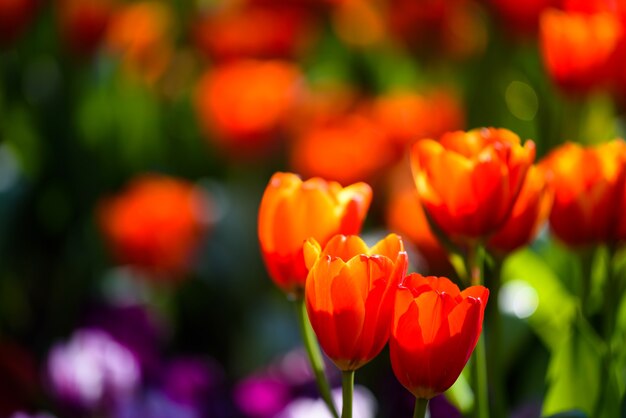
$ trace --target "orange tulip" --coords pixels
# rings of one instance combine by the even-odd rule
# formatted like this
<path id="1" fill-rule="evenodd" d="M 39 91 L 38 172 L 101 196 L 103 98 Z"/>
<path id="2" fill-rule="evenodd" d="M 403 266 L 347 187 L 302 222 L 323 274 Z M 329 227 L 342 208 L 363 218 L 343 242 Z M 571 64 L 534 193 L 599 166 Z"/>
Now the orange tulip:
<path id="1" fill-rule="evenodd" d="M 554 192 L 554 201 L 549 218 L 552 232 L 562 241 L 571 246 L 579 246 L 611 242 L 615 240 L 616 227 L 625 213 L 619 211 L 619 198 L 626 173 L 625 165 L 626 145 L 623 140 L 615 140 L 598 146 L 586 147 L 573 143 L 567 143 L 552 151 L 542 163 L 550 175 L 550 186 Z"/>
<path id="2" fill-rule="evenodd" d="M 209 138 L 220 141 L 219 145 L 237 152 L 253 150 L 258 157 L 258 150 L 263 150 L 279 131 L 296 102 L 300 87 L 301 75 L 297 66 L 287 61 L 273 60 L 266 61 L 256 60 L 237 60 L 215 67 L 204 75 L 198 85 L 196 93 L 196 106 L 200 121 Z"/>
<path id="3" fill-rule="evenodd" d="M 436 138 L 449 131 L 460 129 L 464 128 L 464 111 L 458 98 L 452 93 L 442 89 L 421 95 L 408 91 L 399 91 L 376 98 L 372 106 L 373 119 L 386 129 L 391 139 L 404 154 L 406 146 L 422 138 Z"/>
<path id="4" fill-rule="evenodd" d="M 388 340 L 389 336 L 396 290 L 407 269 L 408 259 L 401 238 L 394 234 L 390 234 L 370 249 L 358 236 L 337 235 L 333 237 L 323 249 L 314 239 L 308 240 L 304 247 L 306 263 L 310 269 L 306 284 L 305 298 L 308 315 L 321 347 L 330 359 L 343 371 L 350 371 L 358 369 L 378 355 Z"/>
<path id="5" fill-rule="evenodd" d="M 263 257 L 271 279 L 285 292 L 296 296 L 302 293 L 308 272 L 304 262 L 303 243 L 310 237 L 315 238 L 321 245 L 325 245 L 334 234 L 357 234 L 360 230 L 372 198 L 372 190 L 366 183 L 359 183 L 343 188 L 337 182 L 329 182 L 319 178 L 313 178 L 303 182 L 297 175 L 289 173 L 276 173 L 272 177 L 264 193 L 259 210 L 258 223 L 258 233 Z"/>
<path id="6" fill-rule="evenodd" d="M 125 191 L 118 195 L 104 200 L 100 207 L 100 225 L 114 255 L 118 262 L 129 264 L 148 274 L 151 279 L 178 279 L 187 271 L 194 251 L 199 243 L 205 226 L 203 221 L 209 209 L 210 202 L 193 185 L 181 180 L 158 175 L 145 175 L 132 181 Z"/>
<path id="7" fill-rule="evenodd" d="M 149 83 L 157 81 L 163 74 L 169 65 L 173 50 L 171 37 L 172 13 L 166 3 L 148 0 L 131 3 L 119 9 L 108 26 L 106 43 L 110 50 L 121 57 L 123 65 L 130 75 L 136 76 Z"/>
<path id="8" fill-rule="evenodd" d="M 452 239 L 464 241 L 486 237 L 496 231 L 507 219 L 535 156 L 535 147 L 533 142 L 529 140 L 522 146 L 519 136 L 505 129 L 484 128 L 465 132 L 460 131 L 445 134 L 439 142 L 432 140 L 420 140 L 411 148 L 411 160 L 414 178 L 422 204 L 435 223 Z"/>
<path id="9" fill-rule="evenodd" d="M 320 126 L 313 126 L 294 141 L 290 156 L 290 161 L 295 170 L 310 176 L 319 176 L 338 181 L 344 184 L 360 181 L 371 181 L 382 170 L 394 162 L 397 156 L 392 147 L 390 147 L 386 131 L 367 118 L 359 114 L 347 114 Z"/>
<path id="10" fill-rule="evenodd" d="M 601 85 L 607 80 L 610 69 L 609 62 L 615 51 L 621 35 L 621 29 L 618 17 L 612 13 L 593 13 L 593 14 L 566 12 L 554 9 L 547 9 L 542 14 L 540 20 L 540 40 L 541 50 L 546 68 L 550 75 L 557 84 L 566 91 L 577 92 L 584 92 Z"/>
<path id="11" fill-rule="evenodd" d="M 448 389 L 456 380 L 462 371 L 477 343 L 481 333 L 485 307 L 489 296 L 489 290 L 482 286 L 472 286 L 461 292 L 458 287 L 445 277 L 426 277 L 413 273 L 404 279 L 397 292 L 390 342 L 390 355 L 393 371 L 399 381 L 417 398 L 430 399 Z"/>
<path id="12" fill-rule="evenodd" d="M 246 58 L 285 58 L 292 57 L 309 44 L 311 39 L 313 27 L 312 22 L 312 14 L 304 8 L 289 3 L 266 6 L 247 5 L 243 7 L 226 7 L 213 14 L 200 18 L 194 26 L 193 33 L 197 46 L 210 57 L 219 59 Z M 254 36 L 249 35 L 254 32 Z"/>
<path id="13" fill-rule="evenodd" d="M 531 166 L 528 172 L 523 186 L 508 219 L 489 240 L 487 245 L 494 253 L 505 254 L 510 253 L 532 241 L 550 213 L 553 195 L 547 184 L 544 172 L 536 166 Z"/>

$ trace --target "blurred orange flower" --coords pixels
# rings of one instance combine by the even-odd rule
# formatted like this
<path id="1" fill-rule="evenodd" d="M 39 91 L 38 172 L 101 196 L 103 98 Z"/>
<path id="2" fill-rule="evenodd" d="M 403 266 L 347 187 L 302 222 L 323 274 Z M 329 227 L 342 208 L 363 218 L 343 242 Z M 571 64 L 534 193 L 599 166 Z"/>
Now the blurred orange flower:
<path id="1" fill-rule="evenodd" d="M 624 216 L 624 212 L 620 210 L 620 198 L 626 174 L 626 145 L 622 139 L 590 147 L 584 147 L 579 144 L 567 143 L 552 151 L 541 163 L 550 175 L 549 183 L 554 193 L 554 201 L 550 214 L 550 224 L 552 232 L 563 242 L 571 246 L 580 246 L 611 242 L 615 241 L 616 227 Z"/>
<path id="2" fill-rule="evenodd" d="M 290 173 L 276 173 L 272 177 L 265 191 L 259 208 L 258 225 L 258 232 L 262 255 L 270 276 L 277 286 L 287 293 L 298 295 L 303 291 L 307 273 L 304 261 L 302 244 L 310 237 L 315 238 L 321 245 L 325 245 L 334 234 L 359 234 L 373 195 L 371 189 L 366 183 L 359 183 L 343 188 L 337 182 L 329 182 L 319 178 L 313 178 L 303 182 L 297 175 Z"/>
<path id="3" fill-rule="evenodd" d="M 140 1 L 124 5 L 118 10 L 109 26 L 106 39 L 108 48 L 115 54 L 120 54 L 124 66 L 129 73 L 151 83 L 159 79 L 169 65 L 172 53 L 171 27 L 172 23 L 171 11 L 165 3 L 154 1 Z"/>
<path id="4" fill-rule="evenodd" d="M 529 243 L 533 240 L 541 227 L 547 219 L 552 205 L 553 195 L 547 184 L 544 171 L 533 164 L 529 170 L 519 195 L 507 220 L 489 240 L 487 246 L 493 252 L 500 254 L 508 254 Z"/>
<path id="5" fill-rule="evenodd" d="M 390 355 L 393 371 L 400 383 L 417 398 L 430 399 L 451 387 L 461 373 L 477 343 L 481 333 L 485 309 L 490 291 L 482 286 L 472 286 L 461 292 L 457 286 L 445 277 L 424 277 L 418 274 L 412 273 L 404 279 L 397 292 L 390 342 Z"/>
<path id="6" fill-rule="evenodd" d="M 71 51 L 79 55 L 88 55 L 93 53 L 99 46 L 105 34 L 116 8 L 117 4 L 117 0 L 57 0 L 57 13 L 62 36 Z"/>
<path id="7" fill-rule="evenodd" d="M 0 2 L 0 46 L 7 46 L 14 42 L 24 31 L 31 20 L 37 7 L 38 0 L 4 0 Z"/>
<path id="8" fill-rule="evenodd" d="M 396 290 L 408 267 L 408 260 L 401 238 L 395 234 L 391 234 L 370 248 L 357 236 L 338 235 L 333 237 L 323 249 L 314 239 L 308 240 L 304 248 L 306 262 L 310 269 L 306 284 L 305 298 L 308 315 L 321 347 L 329 358 L 343 371 L 358 369 L 378 355 L 389 339 Z"/>
<path id="9" fill-rule="evenodd" d="M 366 117 L 355 112 L 343 115 L 320 125 L 312 126 L 293 141 L 290 153 L 290 165 L 297 171 L 309 176 L 318 176 L 338 181 L 343 184 L 347 184 L 357 181 L 371 181 L 382 170 L 397 160 L 398 156 L 395 150 L 389 146 L 389 140 L 385 130 Z"/>
<path id="10" fill-rule="evenodd" d="M 449 91 L 440 89 L 422 95 L 409 91 L 398 91 L 376 98 L 372 105 L 372 112 L 374 120 L 381 124 L 389 134 L 391 140 L 395 142 L 400 150 L 404 153 L 406 146 L 420 139 L 427 138 L 437 138 L 446 132 L 458 130 L 464 128 L 464 110 L 458 98 Z"/>
<path id="11" fill-rule="evenodd" d="M 246 60 L 236 60 L 216 67 L 206 73 L 200 80 L 196 90 L 195 106 L 201 123 L 209 138 L 220 141 L 219 145 L 238 153 L 249 151 L 261 151 L 273 141 L 293 108 L 299 95 L 302 80 L 300 72 L 296 65 L 286 61 L 272 60 L 268 61 Z"/>
<path id="12" fill-rule="evenodd" d="M 294 56 L 309 44 L 313 35 L 313 16 L 308 10 L 290 3 L 263 7 L 250 5 L 243 7 L 221 9 L 216 13 L 200 17 L 193 27 L 193 34 L 197 47 L 209 56 L 219 59 L 246 58 L 286 58 Z"/>
<path id="13" fill-rule="evenodd" d="M 507 129 L 483 128 L 466 132 L 460 131 L 444 134 L 439 142 L 430 139 L 419 141 L 412 146 L 411 153 L 411 160 L 414 178 L 421 201 L 433 221 L 452 239 L 464 241 L 486 237 L 496 231 L 508 217 L 535 156 L 535 147 L 533 142 L 529 140 L 523 146 L 517 135 Z"/>
<path id="14" fill-rule="evenodd" d="M 597 87 L 603 86 L 607 82 L 610 71 L 609 62 L 617 46 L 622 31 L 618 17 L 612 13 L 596 13 L 590 14 L 574 12 L 568 12 L 555 9 L 547 9 L 542 14 L 540 20 L 540 45 L 544 63 L 554 82 L 567 92 L 585 92 Z"/>
<path id="15" fill-rule="evenodd" d="M 210 203 L 205 195 L 200 192 L 191 184 L 185 181 L 159 175 L 144 175 L 133 180 L 123 192 L 102 202 L 99 209 L 100 226 L 117 262 L 129 264 L 148 274 L 152 279 L 180 279 L 188 269 L 194 252 L 205 228 L 205 220 L 210 209 Z"/>

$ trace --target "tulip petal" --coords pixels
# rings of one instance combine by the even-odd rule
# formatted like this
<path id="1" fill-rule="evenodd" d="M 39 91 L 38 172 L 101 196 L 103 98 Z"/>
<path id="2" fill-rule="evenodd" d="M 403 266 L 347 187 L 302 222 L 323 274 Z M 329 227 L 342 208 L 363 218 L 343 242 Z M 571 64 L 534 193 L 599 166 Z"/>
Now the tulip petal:
<path id="1" fill-rule="evenodd" d="M 404 251 L 404 247 L 403 242 L 401 237 L 395 234 L 389 234 L 377 243 L 369 250 L 368 254 L 378 254 L 386 257 L 394 261 L 400 252 Z"/>
<path id="2" fill-rule="evenodd" d="M 334 235 L 329 241 L 324 248 L 321 256 L 325 256 L 330 255 L 330 256 L 340 258 L 346 262 L 347 262 L 354 257 L 361 254 L 369 254 L 369 249 L 363 240 L 359 237 L 355 235 L 346 236 L 344 235 Z"/>

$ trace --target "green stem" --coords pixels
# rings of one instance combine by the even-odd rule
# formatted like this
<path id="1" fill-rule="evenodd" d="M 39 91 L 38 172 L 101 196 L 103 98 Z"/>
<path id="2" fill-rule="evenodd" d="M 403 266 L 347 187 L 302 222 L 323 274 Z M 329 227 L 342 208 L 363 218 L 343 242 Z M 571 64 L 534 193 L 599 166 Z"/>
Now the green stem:
<path id="1" fill-rule="evenodd" d="M 473 370 L 472 377 L 475 394 L 476 403 L 475 408 L 475 416 L 478 418 L 489 418 L 489 404 L 487 375 L 486 352 L 485 347 L 484 336 L 480 336 L 476 347 L 472 355 L 473 359 L 472 364 Z M 484 248 L 478 243 L 468 248 L 467 259 L 468 270 L 470 271 L 470 279 L 472 285 L 483 285 L 482 274 L 484 254 Z"/>
<path id="2" fill-rule="evenodd" d="M 486 281 L 490 291 L 489 302 L 486 307 L 486 328 L 488 335 L 486 342 L 487 356 L 489 360 L 487 363 L 488 380 L 491 384 L 491 388 L 492 411 L 495 416 L 502 417 L 507 416 L 505 383 L 503 374 L 502 347 L 502 317 L 499 308 L 499 296 L 501 285 L 501 275 L 503 262 L 502 258 L 496 257 L 494 263 L 493 268 L 488 275 L 485 275 Z"/>
<path id="3" fill-rule="evenodd" d="M 303 298 L 297 298 L 295 302 L 297 306 L 298 320 L 304 344 L 315 378 L 321 396 L 334 418 L 339 418 L 336 408 L 332 399 L 330 388 L 324 370 L 324 364 L 321 352 L 316 338 L 307 315 L 305 303 Z"/>
<path id="4" fill-rule="evenodd" d="M 348 371 L 342 371 L 342 409 L 341 418 L 352 418 L 352 410 L 353 396 L 354 380 L 355 370 L 350 370 Z"/>
<path id="5" fill-rule="evenodd" d="M 416 398 L 415 407 L 414 411 L 413 418 L 424 418 L 426 415 L 427 407 L 428 403 L 428 399 L 418 398 Z"/>
<path id="6" fill-rule="evenodd" d="M 591 297 L 591 288 L 593 268 L 593 263 L 595 252 L 595 248 L 586 248 L 580 253 L 581 267 L 581 271 L 582 275 L 580 285 L 580 293 L 581 309 L 585 317 L 588 317 L 590 308 L 589 304 Z"/>
<path id="7" fill-rule="evenodd" d="M 489 418 L 488 390 L 486 357 L 484 337 L 482 334 L 479 339 L 476 347 L 472 355 L 473 359 L 472 360 L 473 373 L 472 374 L 473 386 L 475 393 L 476 404 L 475 405 L 475 416 L 478 418 Z"/>

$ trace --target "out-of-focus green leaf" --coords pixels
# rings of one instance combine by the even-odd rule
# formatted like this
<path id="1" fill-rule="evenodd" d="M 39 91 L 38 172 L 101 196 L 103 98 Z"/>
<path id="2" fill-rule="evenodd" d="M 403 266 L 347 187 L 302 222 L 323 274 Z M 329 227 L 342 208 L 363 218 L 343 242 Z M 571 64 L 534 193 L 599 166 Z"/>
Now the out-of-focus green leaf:
<path id="1" fill-rule="evenodd" d="M 568 411 L 552 415 L 545 418 L 588 418 L 588 415 L 581 411 L 573 410 L 575 411 Z"/>
<path id="2" fill-rule="evenodd" d="M 466 367 L 452 387 L 448 389 L 445 393 L 446 398 L 460 411 L 464 414 L 466 414 L 473 410 L 475 397 L 468 380 L 469 371 L 469 367 Z"/>
<path id="3" fill-rule="evenodd" d="M 544 399 L 543 410 L 544 415 L 550 415 L 571 410 L 579 410 L 597 418 L 595 409 L 600 393 L 600 385 L 602 380 L 603 354 L 602 343 L 582 317 L 578 317 L 575 324 L 569 327 L 568 334 L 553 350 L 548 370 L 548 390 Z M 617 416 L 617 410 L 614 415 L 601 415 L 607 418 Z"/>
<path id="4" fill-rule="evenodd" d="M 537 292 L 538 303 L 536 311 L 528 319 L 529 324 L 547 346 L 551 349 L 559 345 L 575 316 L 578 304 L 576 298 L 569 293 L 555 274 L 538 255 L 529 250 L 522 250 L 509 257 L 503 266 L 502 275 L 503 282 L 514 280 L 523 280 Z"/>
<path id="5" fill-rule="evenodd" d="M 40 171 L 43 157 L 43 147 L 38 133 L 35 128 L 35 124 L 31 116 L 25 108 L 21 107 L 13 107 L 10 113 L 10 116 L 6 118 L 6 124 L 2 132 L 4 139 L 16 156 L 19 161 L 22 170 L 27 176 L 36 177 Z"/>

